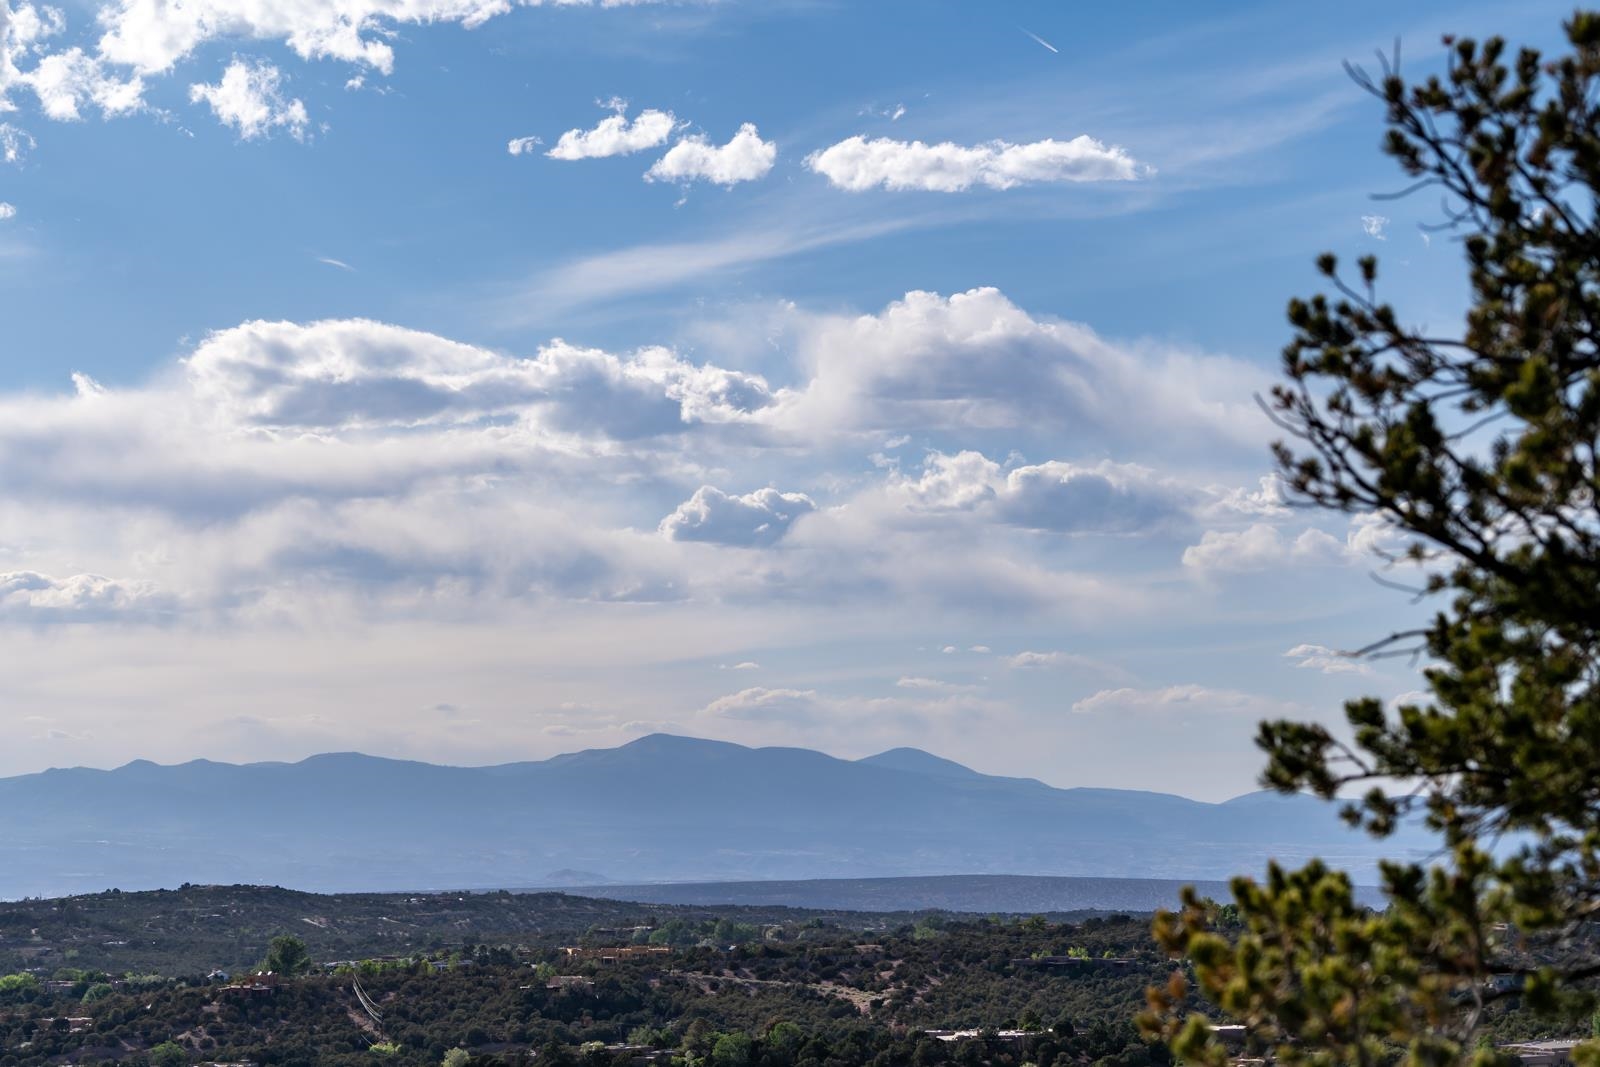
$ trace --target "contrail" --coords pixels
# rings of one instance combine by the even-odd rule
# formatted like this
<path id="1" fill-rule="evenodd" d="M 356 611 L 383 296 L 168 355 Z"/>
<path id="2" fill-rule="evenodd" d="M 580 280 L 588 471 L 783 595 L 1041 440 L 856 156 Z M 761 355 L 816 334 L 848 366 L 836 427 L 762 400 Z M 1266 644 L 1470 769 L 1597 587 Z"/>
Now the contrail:
<path id="1" fill-rule="evenodd" d="M 1036 42 L 1053 53 L 1059 54 L 1059 49 L 1041 37 L 1025 28 L 1019 27 L 1024 33 Z"/>

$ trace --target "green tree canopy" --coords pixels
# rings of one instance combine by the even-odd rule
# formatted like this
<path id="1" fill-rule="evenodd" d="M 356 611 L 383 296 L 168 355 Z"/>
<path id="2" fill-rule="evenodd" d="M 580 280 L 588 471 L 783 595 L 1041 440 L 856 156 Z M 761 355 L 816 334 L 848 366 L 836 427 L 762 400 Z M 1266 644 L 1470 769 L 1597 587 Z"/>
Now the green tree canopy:
<path id="1" fill-rule="evenodd" d="M 189 1063 L 189 1056 L 183 1047 L 171 1041 L 167 1041 L 159 1044 L 150 1049 L 148 1056 L 151 1067 L 181 1067 Z"/>
<path id="2" fill-rule="evenodd" d="M 0 995 L 9 994 L 19 996 L 37 993 L 41 987 L 37 977 L 30 973 L 24 972 L 0 976 Z"/>
<path id="3" fill-rule="evenodd" d="M 1160 916 L 1155 932 L 1170 953 L 1190 959 L 1198 992 L 1240 1022 L 1282 1063 L 1377 1063 L 1401 1049 L 1414 1064 L 1496 1059 L 1494 1049 L 1477 1049 L 1472 1034 L 1495 997 L 1515 989 L 1525 1006 L 1583 1020 L 1589 1008 L 1583 981 L 1600 974 L 1600 957 L 1586 937 L 1600 902 L 1600 496 L 1596 459 L 1600 400 L 1600 15 L 1577 13 L 1566 26 L 1570 50 L 1552 59 L 1496 40 L 1449 40 L 1446 72 L 1409 84 L 1389 61 L 1377 77 L 1351 71 L 1387 108 L 1386 148 L 1418 189 L 1442 195 L 1444 228 L 1461 242 L 1471 287 L 1471 306 L 1460 334 L 1417 329 L 1378 296 L 1378 263 L 1365 257 L 1348 276 L 1330 254 L 1318 262 L 1335 292 L 1290 303 L 1285 378 L 1268 405 L 1289 439 L 1275 448 L 1282 476 L 1301 502 L 1383 518 L 1408 545 L 1394 554 L 1395 574 L 1441 604 L 1425 627 L 1392 635 L 1367 653 L 1409 652 L 1425 663 L 1427 698 L 1390 711 L 1376 698 L 1347 703 L 1348 735 L 1315 723 L 1267 722 L 1260 731 L 1270 786 L 1332 798 L 1365 793 L 1345 817 L 1381 838 L 1412 817 L 1441 834 L 1446 858 L 1429 869 L 1402 861 L 1384 865 L 1385 912 L 1357 908 L 1347 879 L 1315 863 L 1296 873 L 1273 869 L 1263 884 L 1235 882 L 1236 931 L 1219 931 L 1216 910 L 1189 896 L 1181 913 Z M 1165 1035 L 1182 1058 L 1222 1063 L 1227 1056 L 1201 1019 L 1184 1020 L 1185 981 L 1152 991 L 1146 1029 Z"/>
<path id="4" fill-rule="evenodd" d="M 311 969 L 312 961 L 308 948 L 303 940 L 293 935 L 279 935 L 271 941 L 267 954 L 261 966 L 263 970 L 286 976 L 293 976 L 305 973 Z"/>

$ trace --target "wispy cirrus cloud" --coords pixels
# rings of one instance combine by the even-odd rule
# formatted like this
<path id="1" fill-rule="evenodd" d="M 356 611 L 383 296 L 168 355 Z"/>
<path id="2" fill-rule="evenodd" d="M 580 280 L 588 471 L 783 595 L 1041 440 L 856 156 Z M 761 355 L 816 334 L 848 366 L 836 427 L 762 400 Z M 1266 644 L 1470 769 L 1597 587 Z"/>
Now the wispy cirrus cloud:
<path id="1" fill-rule="evenodd" d="M 1085 715 L 1134 714 L 1185 717 L 1196 715 L 1232 715 L 1258 717 L 1291 713 L 1298 709 L 1295 704 L 1242 691 L 1195 684 L 1183 684 L 1156 688 L 1127 687 L 1101 690 L 1072 704 L 1072 711 Z"/>
<path id="2" fill-rule="evenodd" d="M 917 224 L 912 218 L 891 218 L 802 227 L 742 227 L 717 236 L 679 241 L 652 242 L 606 252 L 584 254 L 541 271 L 490 302 L 491 312 L 507 326 L 527 326 L 578 307 L 608 303 L 643 294 L 665 291 L 761 264 L 827 248 L 873 239 L 903 230 Z"/>

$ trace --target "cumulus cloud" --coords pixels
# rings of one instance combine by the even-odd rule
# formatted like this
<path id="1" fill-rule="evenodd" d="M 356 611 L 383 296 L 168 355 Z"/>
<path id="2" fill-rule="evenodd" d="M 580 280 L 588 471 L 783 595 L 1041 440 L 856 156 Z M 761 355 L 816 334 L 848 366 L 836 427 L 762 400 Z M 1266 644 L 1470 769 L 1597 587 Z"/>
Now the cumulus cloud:
<path id="1" fill-rule="evenodd" d="M 186 360 L 186 371 L 195 393 L 238 424 L 266 427 L 316 429 L 475 423 L 519 414 L 561 431 L 633 438 L 673 432 L 692 423 L 737 422 L 772 402 L 772 392 L 760 376 L 685 362 L 669 349 L 651 347 L 623 356 L 553 341 L 532 358 L 519 359 L 430 334 L 367 320 L 337 320 L 307 324 L 253 322 L 213 334 Z"/>
<path id="2" fill-rule="evenodd" d="M 433 602 L 555 597 L 608 601 L 667 601 L 724 579 L 713 567 L 687 571 L 670 541 L 617 520 L 613 509 L 629 481 L 677 477 L 679 443 L 637 443 L 749 417 L 769 396 L 760 380 L 653 349 L 620 355 L 554 343 L 525 360 L 386 324 L 348 320 L 307 324 L 249 323 L 208 336 L 187 359 L 142 388 L 108 390 L 81 375 L 68 396 L 0 395 L 0 567 L 51 572 L 34 559 L 70 567 L 83 557 L 110 573 L 158 574 L 186 593 L 197 610 L 297 614 L 321 596 L 407 597 L 419 612 Z"/>
<path id="3" fill-rule="evenodd" d="M 1214 503 L 1207 511 L 1213 515 L 1224 515 L 1270 517 L 1285 517 L 1291 512 L 1287 504 L 1284 485 L 1278 475 L 1267 475 L 1260 478 L 1256 489 L 1238 488 L 1223 489 Z"/>
<path id="4" fill-rule="evenodd" d="M 762 140 L 755 124 L 745 122 L 727 144 L 715 146 L 702 134 L 681 139 L 646 172 L 645 180 L 682 183 L 704 181 L 727 186 L 763 178 L 772 170 L 777 154 L 776 143 Z"/>
<path id="5" fill-rule="evenodd" d="M 283 75 L 275 66 L 264 61 L 234 58 L 217 84 L 195 84 L 190 86 L 189 94 L 191 102 L 207 104 L 220 123 L 235 128 L 242 140 L 253 140 L 267 135 L 274 129 L 282 128 L 298 141 L 305 138 L 309 122 L 305 106 L 301 100 L 287 98 L 282 91 Z"/>
<path id="6" fill-rule="evenodd" d="M 1283 653 L 1284 658 L 1295 660 L 1296 668 L 1316 670 L 1324 674 L 1347 674 L 1370 675 L 1372 671 L 1369 666 L 1348 655 L 1322 645 L 1312 644 L 1300 644 Z"/>
<path id="7" fill-rule="evenodd" d="M 105 62 L 77 47 L 43 56 L 28 73 L 16 75 L 12 80 L 31 89 L 37 97 L 42 112 L 49 118 L 60 121 L 75 121 L 83 118 L 84 111 L 91 105 L 107 118 L 135 113 L 143 109 L 144 80 L 137 76 L 119 78 Z"/>
<path id="8" fill-rule="evenodd" d="M 1087 466 L 1055 461 L 1003 470 L 999 464 L 976 452 L 953 454 L 932 453 L 927 457 L 920 478 L 896 480 L 894 490 L 904 495 L 912 509 L 927 511 L 969 510 L 982 512 L 994 521 L 1023 528 L 1058 532 L 1145 533 L 1182 512 L 1187 492 L 1181 487 L 1163 482 L 1143 467 L 1105 463 Z"/>
<path id="9" fill-rule="evenodd" d="M 1224 430 L 1184 374 L 1206 383 L 1229 376 L 1203 356 L 1134 352 L 1026 315 L 990 290 L 948 298 L 915 295 L 874 316 L 809 318 L 766 369 L 779 381 L 653 346 L 615 353 L 554 340 L 529 353 L 511 353 L 368 319 L 246 323 L 205 336 L 188 355 L 141 386 L 104 387 L 81 375 L 60 395 L 0 393 L 0 569 L 51 574 L 105 573 L 171 590 L 183 611 L 249 618 L 301 617 L 329 597 L 355 611 L 437 612 L 538 599 L 722 603 L 762 611 L 776 596 L 813 605 L 956 605 L 965 613 L 1035 611 L 1103 617 L 1145 610 L 1148 589 L 1079 568 L 1064 542 L 1045 550 L 1043 534 L 1125 536 L 1191 515 L 1220 495 L 1132 464 L 998 461 L 972 448 L 933 453 L 908 473 L 893 462 L 870 476 L 857 469 L 861 452 L 897 435 L 960 442 L 966 433 L 1014 435 L 1047 419 L 1035 396 L 996 381 L 1014 369 L 1051 397 L 1048 419 L 1103 449 L 1118 441 L 1147 441 L 1155 425 L 1171 440 L 1186 417 L 1209 433 Z M 796 486 L 733 491 L 793 470 Z M 1112 415 L 1121 396 L 1140 396 L 1137 419 Z M 710 551 L 692 542 L 765 548 L 760 552 Z"/>
<path id="10" fill-rule="evenodd" d="M 891 469 L 884 490 L 885 501 L 911 515 L 967 514 L 987 522 L 1030 530 L 1068 534 L 1148 534 L 1188 527 L 1193 519 L 1218 514 L 1257 513 L 1241 502 L 1255 497 L 1246 490 L 1197 485 L 1160 475 L 1146 466 L 1105 461 L 1089 464 L 1056 461 L 1007 467 L 975 450 L 952 454 L 928 452 L 919 470 L 910 476 Z"/>
<path id="11" fill-rule="evenodd" d="M 119 580 L 93 574 L 80 574 L 56 577 L 31 571 L 0 572 L 0 617 L 27 621 L 90 620 L 124 617 L 136 614 L 161 614 L 170 610 L 170 600 L 148 582 Z"/>
<path id="12" fill-rule="evenodd" d="M 912 190 L 962 193 L 977 186 L 1003 191 L 1023 184 L 1134 180 L 1147 172 L 1121 147 L 1107 145 L 1086 135 L 1063 141 L 1048 139 L 1022 145 L 998 140 L 974 146 L 881 138 L 870 139 L 857 135 L 807 156 L 806 165 L 838 188 L 858 192 L 879 187 L 893 191 Z"/>
<path id="13" fill-rule="evenodd" d="M 1369 513 L 1352 516 L 1344 540 L 1311 526 L 1292 536 L 1276 526 L 1260 522 L 1235 530 L 1206 530 L 1199 543 L 1184 549 L 1183 564 L 1199 572 L 1256 572 L 1290 566 L 1322 566 L 1394 560 L 1403 555 L 1411 539 L 1382 516 Z M 1257 514 L 1282 514 L 1275 509 Z M 1208 514 L 1219 514 L 1215 507 Z M 1248 515 L 1249 509 L 1237 508 Z"/>
<path id="14" fill-rule="evenodd" d="M 0 201 L 0 221 L 6 221 L 16 216 L 17 210 L 14 205 L 8 202 Z"/>
<path id="15" fill-rule="evenodd" d="M 1385 216 L 1373 214 L 1374 215 L 1362 215 L 1361 221 L 1364 232 L 1369 236 L 1381 241 L 1386 239 L 1385 230 L 1391 220 Z"/>
<path id="16" fill-rule="evenodd" d="M 527 136 L 511 139 L 507 142 L 507 150 L 510 155 L 515 156 L 530 154 L 544 143 L 542 139 L 536 136 Z"/>
<path id="17" fill-rule="evenodd" d="M 992 287 L 948 295 L 914 290 L 873 316 L 819 316 L 801 324 L 798 357 L 810 378 L 788 398 L 773 421 L 809 435 L 822 426 L 883 436 L 913 430 L 976 431 L 1044 427 L 1100 444 L 1137 441 L 1146 446 L 1155 432 L 1168 444 L 1201 433 L 1212 443 L 1235 441 L 1257 449 L 1266 443 L 1271 428 L 1249 398 L 1267 385 L 1266 374 L 1243 361 L 1175 349 L 1110 343 L 1082 324 L 1031 316 Z"/>
<path id="18" fill-rule="evenodd" d="M 701 486 L 689 500 L 680 505 L 660 523 L 660 532 L 669 539 L 681 541 L 703 541 L 726 545 L 761 546 L 776 543 L 798 517 L 815 510 L 815 503 L 804 494 L 780 492 L 770 487 L 740 496 L 730 495 L 710 486 Z"/>
<path id="19" fill-rule="evenodd" d="M 630 121 L 625 114 L 626 103 L 617 101 L 616 113 L 600 121 L 597 126 L 589 130 L 572 129 L 562 134 L 555 146 L 545 153 L 548 158 L 569 161 L 627 155 L 664 144 L 678 123 L 671 111 L 647 109 Z M 522 151 L 517 146 L 531 139 L 511 142 L 511 151 L 514 156 Z"/>
<path id="20" fill-rule="evenodd" d="M 1259 571 L 1289 566 L 1328 566 L 1342 564 L 1349 559 L 1346 544 L 1319 529 L 1309 528 L 1290 538 L 1276 527 L 1257 522 L 1240 531 L 1206 530 L 1200 542 L 1185 549 L 1182 558 L 1183 565 L 1198 571 L 1233 572 Z"/>
<path id="21" fill-rule="evenodd" d="M 98 39 L 59 49 L 51 46 L 68 29 L 65 16 L 55 7 L 22 2 L 0 19 L 0 111 L 9 109 L 11 89 L 22 86 L 34 92 L 48 118 L 77 120 L 89 104 L 109 116 L 143 110 L 146 78 L 166 74 L 211 41 L 280 42 L 304 60 L 334 59 L 387 74 L 394 70 L 394 32 L 397 26 L 447 22 L 473 27 L 518 7 L 557 5 L 631 6 L 651 0 L 288 0 L 272 3 L 237 0 L 102 0 L 95 12 Z"/>

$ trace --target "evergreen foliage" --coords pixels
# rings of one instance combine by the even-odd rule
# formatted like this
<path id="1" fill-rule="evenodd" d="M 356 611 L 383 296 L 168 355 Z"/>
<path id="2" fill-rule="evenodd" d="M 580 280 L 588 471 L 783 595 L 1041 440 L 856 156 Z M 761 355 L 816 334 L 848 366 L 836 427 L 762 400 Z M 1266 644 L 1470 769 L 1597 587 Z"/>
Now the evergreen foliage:
<path id="1" fill-rule="evenodd" d="M 1159 916 L 1154 932 L 1167 951 L 1186 960 L 1197 993 L 1247 1027 L 1256 1048 L 1285 1064 L 1484 1063 L 1509 1059 L 1480 1036 L 1506 1001 L 1548 1015 L 1554 1028 L 1585 1035 L 1600 958 L 1592 939 L 1600 892 L 1600 494 L 1596 460 L 1600 402 L 1600 15 L 1578 12 L 1566 26 L 1570 51 L 1549 60 L 1530 48 L 1512 53 L 1501 39 L 1450 41 L 1447 72 L 1409 85 L 1389 61 L 1378 78 L 1351 71 L 1387 108 L 1386 150 L 1420 189 L 1442 192 L 1447 233 L 1462 238 L 1472 302 L 1461 336 L 1441 336 L 1410 326 L 1378 294 L 1378 262 L 1364 257 L 1349 278 L 1330 254 L 1318 262 L 1337 293 L 1291 302 L 1285 376 L 1268 405 L 1291 440 L 1276 447 L 1282 476 L 1301 502 L 1380 517 L 1401 541 L 1394 568 L 1444 603 L 1425 627 L 1384 639 L 1367 653 L 1409 652 L 1425 659 L 1428 698 L 1390 711 L 1376 698 L 1348 703 L 1349 737 L 1315 723 L 1264 723 L 1265 781 L 1282 791 L 1309 790 L 1330 799 L 1366 791 L 1345 816 L 1380 838 L 1406 819 L 1423 819 L 1447 844 L 1438 864 L 1392 862 L 1383 869 L 1388 908 L 1379 914 L 1355 906 L 1348 880 L 1318 864 L 1235 884 L 1236 928 L 1225 927 L 1216 908 L 1191 895 L 1180 913 Z M 1146 1031 L 1164 1036 L 1182 1059 L 1224 1064 L 1229 1054 L 1183 1003 L 1191 982 L 1181 974 L 1152 991 Z M 1583 1046 L 1578 1059 L 1600 1064 L 1600 1046 Z"/>

